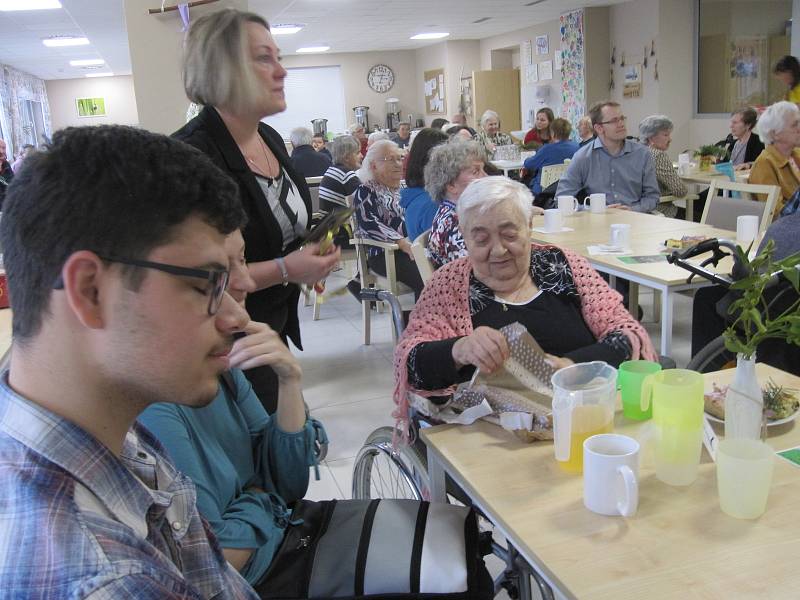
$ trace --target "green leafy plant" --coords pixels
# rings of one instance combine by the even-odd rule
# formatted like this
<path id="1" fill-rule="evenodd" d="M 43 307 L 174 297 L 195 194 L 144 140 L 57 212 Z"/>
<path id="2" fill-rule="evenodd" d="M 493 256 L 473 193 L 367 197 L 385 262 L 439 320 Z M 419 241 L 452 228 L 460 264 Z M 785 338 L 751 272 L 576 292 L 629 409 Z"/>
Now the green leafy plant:
<path id="1" fill-rule="evenodd" d="M 695 156 L 703 157 L 704 156 L 710 156 L 716 158 L 720 158 L 724 157 L 726 153 L 726 149 L 723 147 L 711 144 L 707 145 L 704 145 L 698 148 L 695 152 Z"/>
<path id="2" fill-rule="evenodd" d="M 768 339 L 782 339 L 791 344 L 800 345 L 800 297 L 792 302 L 790 306 L 778 315 L 770 315 L 764 293 L 774 273 L 782 272 L 793 288 L 796 296 L 800 296 L 800 271 L 796 268 L 800 261 L 800 251 L 779 261 L 773 261 L 774 241 L 770 240 L 752 261 L 748 259 L 748 252 L 737 245 L 737 254 L 748 275 L 732 284 L 730 289 L 740 292 L 741 296 L 731 304 L 728 310 L 729 314 L 738 316 L 733 323 L 723 334 L 726 348 L 731 352 L 740 353 L 748 358 L 753 356 L 759 344 Z"/>

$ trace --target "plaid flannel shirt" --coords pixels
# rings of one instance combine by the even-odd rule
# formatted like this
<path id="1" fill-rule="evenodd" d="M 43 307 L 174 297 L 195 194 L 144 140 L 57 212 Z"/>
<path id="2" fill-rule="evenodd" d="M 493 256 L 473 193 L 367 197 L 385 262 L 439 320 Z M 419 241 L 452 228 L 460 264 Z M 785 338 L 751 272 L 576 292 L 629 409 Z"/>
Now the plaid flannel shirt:
<path id="1" fill-rule="evenodd" d="M 205 598 L 255 599 L 259 598 L 245 580 L 226 562 L 212 533 L 197 511 L 194 485 L 167 460 L 163 448 L 144 428 L 135 424 L 127 435 L 120 458 L 78 426 L 15 394 L 8 386 L 6 372 L 0 382 L 0 582 L 0 598 L 49 598 L 136 599 Z"/>

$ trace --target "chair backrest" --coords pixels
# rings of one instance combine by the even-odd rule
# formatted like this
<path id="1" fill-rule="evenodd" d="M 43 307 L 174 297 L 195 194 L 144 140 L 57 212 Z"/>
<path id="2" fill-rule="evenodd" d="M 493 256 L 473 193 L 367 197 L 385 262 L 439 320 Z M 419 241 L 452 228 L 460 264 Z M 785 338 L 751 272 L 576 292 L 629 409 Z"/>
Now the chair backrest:
<path id="1" fill-rule="evenodd" d="M 710 183 L 703 213 L 700 222 L 716 227 L 736 231 L 737 217 L 744 215 L 754 215 L 759 217 L 759 233 L 763 233 L 772 222 L 773 213 L 780 191 L 779 186 L 731 182 L 715 178 Z M 739 198 L 717 196 L 718 191 L 726 191 L 739 192 Z M 752 197 L 753 193 L 766 196 L 766 201 L 761 201 Z"/>
<path id="2" fill-rule="evenodd" d="M 543 167 L 541 171 L 540 185 L 542 189 L 545 189 L 552 184 L 560 179 L 568 167 L 568 164 L 557 164 Z"/>
<path id="3" fill-rule="evenodd" d="M 430 229 L 420 234 L 412 243 L 411 248 L 415 263 L 420 274 L 422 280 L 425 284 L 433 274 L 434 269 L 426 253 L 426 249 L 430 234 Z"/>
<path id="4" fill-rule="evenodd" d="M 315 177 L 307 177 L 306 180 L 311 196 L 312 208 L 312 212 L 319 212 L 320 208 L 319 199 L 319 186 L 322 180 L 322 176 Z"/>

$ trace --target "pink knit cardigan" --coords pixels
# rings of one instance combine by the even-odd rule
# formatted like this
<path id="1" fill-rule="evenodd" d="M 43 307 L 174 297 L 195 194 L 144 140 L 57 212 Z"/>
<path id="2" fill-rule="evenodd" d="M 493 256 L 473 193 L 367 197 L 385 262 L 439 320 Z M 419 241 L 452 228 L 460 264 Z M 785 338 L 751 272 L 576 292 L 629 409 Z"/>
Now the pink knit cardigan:
<path id="1" fill-rule="evenodd" d="M 393 413 L 399 430 L 405 438 L 408 434 L 408 393 L 411 389 L 408 382 L 407 363 L 409 353 L 418 343 L 442 340 L 458 336 L 468 336 L 473 330 L 468 300 L 469 280 L 472 268 L 469 258 L 465 257 L 449 263 L 437 270 L 427 283 L 411 315 L 409 324 L 402 335 L 395 350 L 394 360 L 395 380 L 394 401 L 397 407 Z M 614 331 L 622 332 L 630 341 L 632 349 L 632 359 L 657 360 L 657 355 L 647 332 L 630 314 L 623 305 L 621 295 L 610 287 L 584 258 L 566 249 L 560 249 L 564 254 L 571 269 L 580 299 L 582 315 L 588 327 L 597 340 Z M 441 396 L 453 393 L 455 386 L 446 389 L 431 391 L 413 390 L 423 396 Z M 533 244 L 533 250 L 553 247 Z"/>

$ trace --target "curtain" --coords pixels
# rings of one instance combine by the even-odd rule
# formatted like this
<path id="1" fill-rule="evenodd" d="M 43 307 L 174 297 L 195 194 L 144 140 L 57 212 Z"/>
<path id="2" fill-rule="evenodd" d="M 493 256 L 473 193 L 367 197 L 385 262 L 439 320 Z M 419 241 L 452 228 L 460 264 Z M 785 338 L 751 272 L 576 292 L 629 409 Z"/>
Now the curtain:
<path id="1" fill-rule="evenodd" d="M 9 157 L 13 156 L 22 146 L 24 142 L 23 122 L 20 109 L 20 102 L 27 100 L 35 101 L 41 105 L 44 128 L 44 134 L 50 138 L 52 131 L 49 104 L 44 81 L 27 73 L 18 70 L 6 65 L 0 65 L 0 117 L 0 121 L 8 148 Z M 36 140 L 38 145 L 42 140 Z"/>

